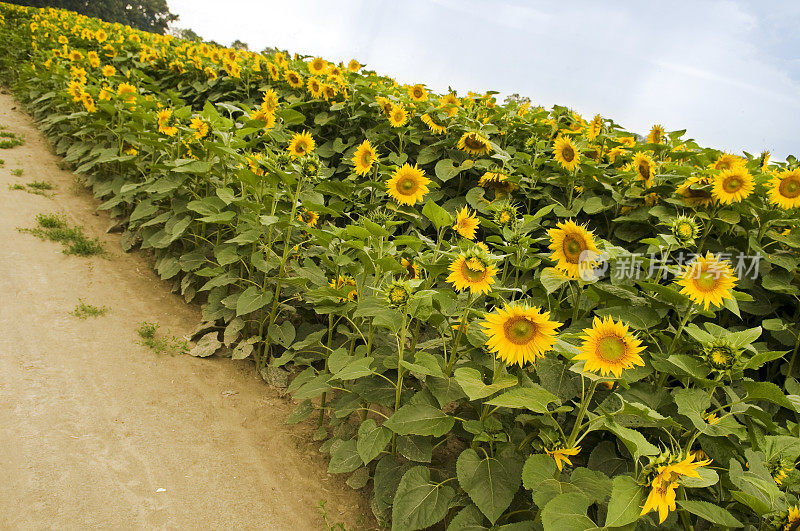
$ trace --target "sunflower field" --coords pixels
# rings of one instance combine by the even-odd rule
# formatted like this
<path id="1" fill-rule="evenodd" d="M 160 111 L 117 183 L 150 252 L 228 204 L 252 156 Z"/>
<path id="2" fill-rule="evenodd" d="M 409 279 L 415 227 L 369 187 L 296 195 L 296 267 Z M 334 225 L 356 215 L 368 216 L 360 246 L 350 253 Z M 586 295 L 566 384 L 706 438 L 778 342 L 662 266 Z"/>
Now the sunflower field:
<path id="1" fill-rule="evenodd" d="M 798 353 L 800 346 L 800 162 L 770 162 L 769 153 L 735 155 L 700 146 L 684 134 L 655 125 L 645 137 L 626 131 L 612 120 L 598 115 L 588 121 L 564 106 L 545 109 L 518 97 L 499 104 L 494 94 L 435 94 L 422 85 L 402 85 L 353 61 L 346 65 L 284 52 L 260 54 L 150 34 L 60 10 L 27 8 L 0 3 L 0 74 L 54 145 L 123 227 L 122 246 L 151 253 L 158 274 L 189 301 L 201 303 L 205 325 L 193 354 L 249 359 L 266 380 L 289 378 L 288 391 L 298 403 L 289 422 L 312 422 L 321 451 L 329 454 L 329 473 L 346 474 L 348 486 L 367 489 L 377 521 L 394 529 L 502 530 L 677 529 L 796 529 L 800 522 L 800 393 Z"/>

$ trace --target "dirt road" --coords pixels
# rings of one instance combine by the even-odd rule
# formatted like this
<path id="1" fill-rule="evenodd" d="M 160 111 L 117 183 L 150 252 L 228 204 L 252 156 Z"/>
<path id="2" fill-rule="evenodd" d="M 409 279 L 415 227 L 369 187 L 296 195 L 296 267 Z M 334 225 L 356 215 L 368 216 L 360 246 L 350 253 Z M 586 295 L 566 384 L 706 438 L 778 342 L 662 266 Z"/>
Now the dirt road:
<path id="1" fill-rule="evenodd" d="M 254 528 L 308 530 L 324 528 L 318 503 L 326 499 L 329 521 L 357 529 L 369 526 L 368 511 L 359 495 L 326 472 L 326 462 L 310 442 L 310 426 L 288 427 L 284 422 L 294 405 L 258 380 L 250 364 L 226 359 L 199 359 L 184 355 L 157 354 L 138 344 L 137 328 L 142 321 L 156 322 L 179 337 L 199 324 L 199 309 L 188 305 L 155 276 L 141 255 L 122 253 L 117 235 L 104 234 L 111 220 L 94 212 L 98 202 L 86 191 L 75 190 L 72 173 L 60 170 L 50 148 L 10 95 L 0 93 L 0 125 L 25 136 L 25 145 L 0 151 L 6 165 L 0 168 L 0 528 L 5 529 L 142 529 Z M 101 237 L 108 256 L 86 258 L 63 255 L 59 244 L 39 240 L 16 227 L 34 227 L 37 213 L 63 212 L 71 225 L 83 225 L 88 235 Z M 9 185 L 25 183 L 45 179 L 57 186 L 52 198 L 9 189 Z M 88 304 L 109 307 L 107 315 L 82 320 L 70 315 L 80 298 Z"/>

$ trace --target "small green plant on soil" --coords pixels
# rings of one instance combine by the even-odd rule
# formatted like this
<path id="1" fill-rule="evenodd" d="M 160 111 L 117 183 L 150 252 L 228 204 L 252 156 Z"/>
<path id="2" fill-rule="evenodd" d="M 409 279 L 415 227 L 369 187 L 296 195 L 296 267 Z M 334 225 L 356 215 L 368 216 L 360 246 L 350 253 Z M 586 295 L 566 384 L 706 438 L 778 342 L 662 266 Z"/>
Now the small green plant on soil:
<path id="1" fill-rule="evenodd" d="M 52 190 L 55 188 L 53 184 L 47 181 L 33 181 L 25 185 L 19 184 L 9 184 L 9 190 L 18 190 L 25 191 L 32 194 L 41 195 L 47 197 L 52 197 L 52 194 L 47 193 L 48 190 Z"/>
<path id="2" fill-rule="evenodd" d="M 0 159 L 0 167 L 4 166 L 5 162 L 5 160 L 4 159 Z"/>
<path id="3" fill-rule="evenodd" d="M 18 168 L 11 171 L 14 176 L 18 176 L 18 177 L 23 175 L 24 170 L 20 168 Z"/>
<path id="4" fill-rule="evenodd" d="M 4 149 L 8 149 L 20 145 L 24 143 L 24 139 L 20 136 L 12 132 L 4 131 L 0 131 L 0 148 Z"/>
<path id="5" fill-rule="evenodd" d="M 324 524 L 326 531 L 348 531 L 344 524 L 340 522 L 336 523 L 331 523 L 325 506 L 327 502 L 324 500 L 320 500 L 318 505 Z"/>
<path id="6" fill-rule="evenodd" d="M 89 238 L 85 235 L 81 226 L 70 227 L 67 223 L 65 217 L 59 214 L 39 214 L 36 218 L 38 227 L 31 229 L 19 228 L 18 231 L 29 233 L 43 240 L 47 240 L 61 243 L 65 245 L 64 254 L 70 255 L 87 256 L 103 254 L 103 247 L 98 238 Z"/>
<path id="7" fill-rule="evenodd" d="M 173 336 L 169 338 L 165 336 L 159 336 L 158 332 L 160 325 L 156 323 L 142 322 L 137 332 L 141 339 L 138 343 L 149 348 L 157 354 L 169 353 L 173 355 L 180 354 L 186 354 L 189 350 L 189 345 L 187 340 Z"/>
<path id="8" fill-rule="evenodd" d="M 54 189 L 54 185 L 48 181 L 33 181 L 26 184 L 30 188 L 40 190 L 50 190 Z"/>
<path id="9" fill-rule="evenodd" d="M 81 319 L 86 319 L 89 317 L 99 317 L 104 315 L 108 312 L 108 307 L 102 306 L 98 307 L 90 304 L 86 304 L 82 299 L 78 299 L 78 303 L 75 308 L 70 314 Z"/>

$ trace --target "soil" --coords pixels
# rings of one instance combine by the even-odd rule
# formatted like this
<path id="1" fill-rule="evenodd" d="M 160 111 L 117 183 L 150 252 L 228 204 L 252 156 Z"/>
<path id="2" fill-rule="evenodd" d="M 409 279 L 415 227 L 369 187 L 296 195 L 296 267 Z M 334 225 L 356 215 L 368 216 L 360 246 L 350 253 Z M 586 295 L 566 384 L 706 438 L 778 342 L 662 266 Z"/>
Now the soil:
<path id="1" fill-rule="evenodd" d="M 287 426 L 284 422 L 295 406 L 277 390 L 264 385 L 249 362 L 156 353 L 138 343 L 137 327 L 144 321 L 159 323 L 161 332 L 184 337 L 200 322 L 200 310 L 176 295 L 153 272 L 143 255 L 122 253 L 118 234 L 106 234 L 111 218 L 95 210 L 99 202 L 76 182 L 72 173 L 59 169 L 59 159 L 19 104 L 9 94 L 0 94 L 0 126 L 25 137 L 24 145 L 0 150 L 5 165 L 0 168 L 0 529 L 91 528 L 133 529 L 252 528 L 305 530 L 325 528 L 318 503 L 325 499 L 329 523 L 359 529 L 375 526 L 362 495 L 346 486 L 342 478 L 326 474 L 327 460 L 311 441 L 312 425 Z M 70 225 L 83 225 L 88 236 L 101 238 L 106 255 L 86 258 L 62 254 L 62 246 L 18 231 L 18 227 L 34 227 L 37 213 L 64 213 Z M 70 314 L 81 298 L 85 303 L 110 308 L 104 316 L 80 319 Z M 55 184 L 51 198 L 8 187 L 36 180 Z"/>

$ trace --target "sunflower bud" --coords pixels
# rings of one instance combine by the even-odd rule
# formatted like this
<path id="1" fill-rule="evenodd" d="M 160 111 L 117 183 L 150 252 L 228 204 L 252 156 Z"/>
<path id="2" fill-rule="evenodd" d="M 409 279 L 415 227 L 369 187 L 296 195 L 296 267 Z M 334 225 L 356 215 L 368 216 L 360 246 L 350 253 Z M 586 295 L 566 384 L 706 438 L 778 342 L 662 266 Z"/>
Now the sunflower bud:
<path id="1" fill-rule="evenodd" d="M 741 350 L 726 339 L 721 338 L 711 343 L 703 345 L 703 350 L 702 357 L 709 367 L 715 372 L 730 379 L 731 372 L 735 369 L 739 362 L 741 355 Z"/>
<path id="2" fill-rule="evenodd" d="M 673 236 L 683 245 L 689 246 L 694 244 L 695 240 L 699 234 L 699 226 L 693 217 L 681 215 L 672 223 L 671 228 Z"/>
<path id="3" fill-rule="evenodd" d="M 396 280 L 391 283 L 386 291 L 386 296 L 390 306 L 397 308 L 405 306 L 409 299 L 411 294 L 411 290 L 410 286 L 406 281 L 400 280 Z"/>
<path id="4" fill-rule="evenodd" d="M 518 219 L 518 208 L 512 201 L 503 201 L 493 208 L 494 212 L 493 222 L 502 227 L 506 227 L 512 229 L 516 226 Z"/>

